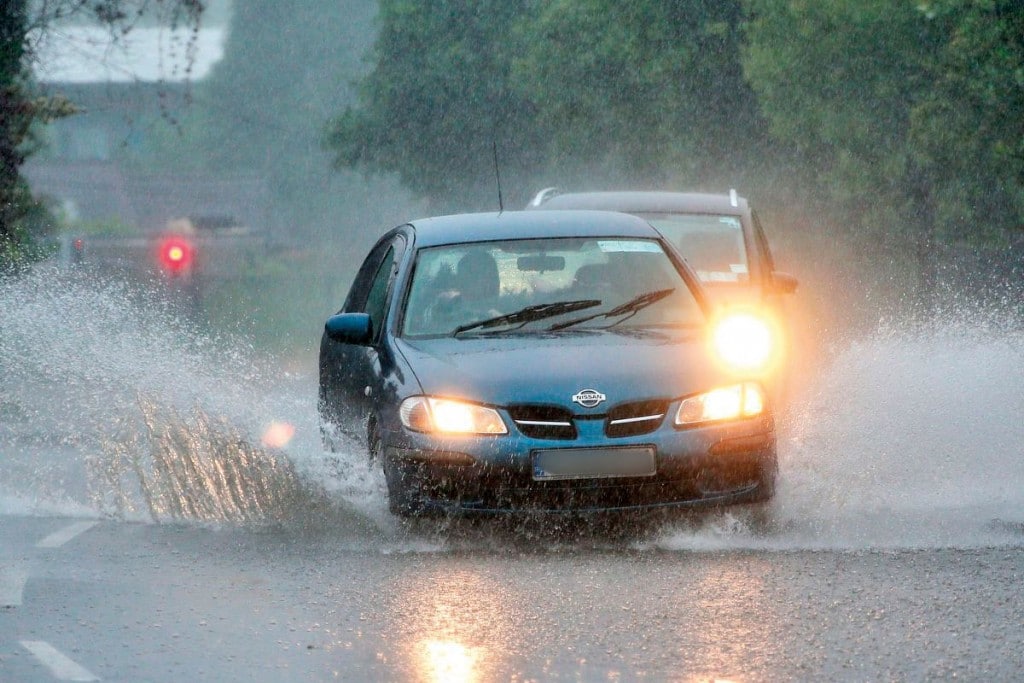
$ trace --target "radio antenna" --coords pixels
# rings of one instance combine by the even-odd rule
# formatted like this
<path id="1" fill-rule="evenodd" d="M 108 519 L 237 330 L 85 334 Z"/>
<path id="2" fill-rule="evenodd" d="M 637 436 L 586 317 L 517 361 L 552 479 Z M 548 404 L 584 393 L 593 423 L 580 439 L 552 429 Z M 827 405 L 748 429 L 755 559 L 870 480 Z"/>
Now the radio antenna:
<path id="1" fill-rule="evenodd" d="M 499 213 L 503 213 L 503 202 L 498 157 L 496 139 L 492 140 L 493 148 L 493 156 L 497 187 L 499 207 Z"/>

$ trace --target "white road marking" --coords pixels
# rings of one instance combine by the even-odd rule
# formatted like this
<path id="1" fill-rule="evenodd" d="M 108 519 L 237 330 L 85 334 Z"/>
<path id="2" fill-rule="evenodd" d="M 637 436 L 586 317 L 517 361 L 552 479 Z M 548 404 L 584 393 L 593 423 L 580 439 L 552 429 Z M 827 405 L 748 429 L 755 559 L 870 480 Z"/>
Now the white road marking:
<path id="1" fill-rule="evenodd" d="M 55 548 L 59 547 L 98 524 L 98 521 L 86 521 L 72 524 L 58 531 L 51 534 L 40 541 L 36 545 L 37 548 Z"/>
<path id="2" fill-rule="evenodd" d="M 12 567 L 0 567 L 0 607 L 15 607 L 22 605 L 23 594 L 23 590 L 29 576 L 28 572 L 20 567 L 16 566 Z"/>
<path id="3" fill-rule="evenodd" d="M 40 661 L 58 680 L 84 682 L 101 680 L 69 658 L 45 641 L 20 641 L 21 645 Z"/>

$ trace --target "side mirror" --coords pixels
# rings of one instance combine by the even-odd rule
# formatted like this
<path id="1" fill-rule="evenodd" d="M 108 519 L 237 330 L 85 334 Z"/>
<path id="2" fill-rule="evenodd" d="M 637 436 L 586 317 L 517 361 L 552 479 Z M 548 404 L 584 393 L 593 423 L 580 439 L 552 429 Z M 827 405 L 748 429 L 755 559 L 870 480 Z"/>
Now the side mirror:
<path id="1" fill-rule="evenodd" d="M 797 290 L 798 284 L 798 279 L 794 276 L 788 273 L 780 271 L 773 271 L 771 277 L 773 290 L 780 294 L 792 294 Z"/>
<path id="2" fill-rule="evenodd" d="M 342 343 L 360 345 L 368 345 L 372 337 L 372 321 L 369 315 L 365 313 L 342 313 L 331 316 L 325 323 L 325 331 L 328 337 L 334 341 Z"/>

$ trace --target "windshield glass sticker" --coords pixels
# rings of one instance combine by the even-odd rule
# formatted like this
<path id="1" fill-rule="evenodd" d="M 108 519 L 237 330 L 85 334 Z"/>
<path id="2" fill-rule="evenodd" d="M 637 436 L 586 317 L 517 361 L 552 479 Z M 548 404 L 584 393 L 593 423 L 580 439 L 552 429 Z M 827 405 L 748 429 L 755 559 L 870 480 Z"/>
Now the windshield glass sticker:
<path id="1" fill-rule="evenodd" d="M 657 243 L 650 241 L 630 241 L 618 240 L 612 241 L 604 240 L 598 242 L 599 247 L 602 252 L 609 253 L 625 252 L 646 253 L 661 253 L 661 250 Z"/>

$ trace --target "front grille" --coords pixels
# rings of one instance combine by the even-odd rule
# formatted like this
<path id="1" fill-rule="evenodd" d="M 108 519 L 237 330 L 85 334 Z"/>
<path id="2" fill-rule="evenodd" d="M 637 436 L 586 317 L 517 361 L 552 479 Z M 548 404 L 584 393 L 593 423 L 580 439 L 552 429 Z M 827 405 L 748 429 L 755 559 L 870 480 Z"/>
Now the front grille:
<path id="1" fill-rule="evenodd" d="M 605 432 L 608 437 L 621 437 L 641 435 L 655 431 L 661 424 L 668 409 L 668 401 L 659 399 L 622 404 L 609 411 L 605 423 Z"/>
<path id="2" fill-rule="evenodd" d="M 518 429 L 525 435 L 532 438 L 560 440 L 572 440 L 577 438 L 577 431 L 570 411 L 562 407 L 550 405 L 518 405 L 509 407 L 509 412 Z"/>

